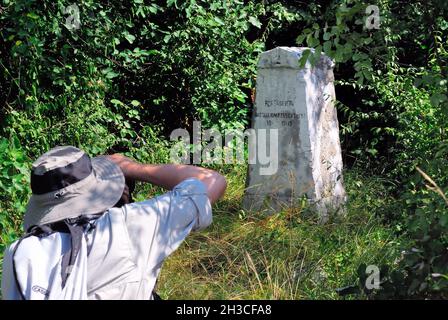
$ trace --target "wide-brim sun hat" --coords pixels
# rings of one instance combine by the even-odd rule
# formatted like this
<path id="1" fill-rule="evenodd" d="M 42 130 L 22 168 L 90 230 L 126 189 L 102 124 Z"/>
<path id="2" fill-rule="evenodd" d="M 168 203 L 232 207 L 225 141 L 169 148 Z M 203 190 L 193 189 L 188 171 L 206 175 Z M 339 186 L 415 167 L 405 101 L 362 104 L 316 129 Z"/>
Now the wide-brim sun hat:
<path id="1" fill-rule="evenodd" d="M 115 205 L 121 197 L 125 186 L 125 179 L 122 171 L 118 165 L 103 156 L 91 158 L 83 151 L 75 147 L 69 146 L 61 146 L 52 149 L 40 157 L 33 163 L 31 175 L 31 188 L 33 193 L 28 203 L 24 218 L 24 229 L 29 230 L 32 226 L 48 224 L 70 218 L 74 218 L 84 215 L 90 215 L 104 212 Z"/>

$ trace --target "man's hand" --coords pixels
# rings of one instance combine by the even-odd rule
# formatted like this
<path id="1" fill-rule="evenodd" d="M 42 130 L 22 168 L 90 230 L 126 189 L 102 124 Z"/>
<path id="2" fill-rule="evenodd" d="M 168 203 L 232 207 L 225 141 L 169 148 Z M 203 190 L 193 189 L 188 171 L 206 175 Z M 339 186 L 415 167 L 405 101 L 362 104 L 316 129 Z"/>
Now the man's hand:
<path id="1" fill-rule="evenodd" d="M 170 164 L 153 165 L 147 164 L 143 164 L 136 162 L 129 158 L 120 154 L 115 154 L 106 157 L 118 165 L 119 165 L 127 179 L 131 179 L 137 181 L 148 182 L 153 184 L 170 190 L 178 184 L 188 178 L 195 178 L 203 182 L 207 188 L 207 194 L 212 204 L 222 197 L 225 191 L 227 184 L 225 178 L 217 172 L 212 170 L 190 165 Z"/>

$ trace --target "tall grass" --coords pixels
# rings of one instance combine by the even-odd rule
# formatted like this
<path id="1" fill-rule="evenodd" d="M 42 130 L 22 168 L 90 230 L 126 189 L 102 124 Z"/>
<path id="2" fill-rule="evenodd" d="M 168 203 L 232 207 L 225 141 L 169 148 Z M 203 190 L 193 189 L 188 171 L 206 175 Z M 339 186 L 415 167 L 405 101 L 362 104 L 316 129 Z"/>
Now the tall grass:
<path id="1" fill-rule="evenodd" d="M 362 263 L 380 265 L 386 262 L 392 263 L 399 254 L 400 243 L 393 229 L 385 224 L 382 218 L 393 199 L 388 194 L 382 180 L 373 178 L 364 178 L 353 171 L 346 174 L 346 186 L 349 198 L 346 215 L 332 217 L 328 223 L 320 225 L 318 217 L 310 213 L 305 206 L 287 210 L 269 216 L 245 212 L 241 207 L 246 171 L 245 166 L 224 168 L 229 187 L 224 199 L 214 207 L 214 224 L 204 232 L 192 234 L 178 250 L 165 262 L 157 288 L 163 298 L 174 299 L 339 299 L 335 289 L 357 281 L 357 269 Z"/>

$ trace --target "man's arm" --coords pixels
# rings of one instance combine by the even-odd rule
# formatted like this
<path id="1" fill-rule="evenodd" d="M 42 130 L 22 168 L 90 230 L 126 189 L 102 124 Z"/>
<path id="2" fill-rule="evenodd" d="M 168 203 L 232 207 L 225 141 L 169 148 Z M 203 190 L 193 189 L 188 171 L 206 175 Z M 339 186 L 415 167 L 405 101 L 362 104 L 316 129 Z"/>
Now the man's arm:
<path id="1" fill-rule="evenodd" d="M 148 182 L 161 187 L 171 190 L 178 184 L 188 178 L 195 178 L 201 181 L 206 185 L 208 198 L 212 204 L 222 197 L 225 191 L 227 184 L 225 178 L 217 172 L 209 169 L 190 165 L 170 164 L 163 164 L 157 165 L 147 164 L 143 164 L 136 162 L 131 159 L 120 154 L 115 154 L 106 157 L 120 166 L 126 178 L 132 179 L 137 181 Z"/>

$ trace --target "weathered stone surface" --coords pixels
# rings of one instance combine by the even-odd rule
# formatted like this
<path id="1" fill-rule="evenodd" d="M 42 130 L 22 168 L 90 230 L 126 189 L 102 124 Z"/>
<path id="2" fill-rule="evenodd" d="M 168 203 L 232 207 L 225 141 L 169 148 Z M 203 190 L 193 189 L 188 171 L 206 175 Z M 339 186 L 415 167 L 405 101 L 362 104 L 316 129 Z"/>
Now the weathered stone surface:
<path id="1" fill-rule="evenodd" d="M 293 206 L 298 203 L 298 199 L 304 196 L 315 204 L 323 219 L 327 218 L 330 208 L 338 208 L 346 199 L 342 176 L 342 162 L 337 115 L 334 105 L 335 93 L 333 81 L 333 62 L 324 55 L 314 68 L 308 62 L 304 68 L 300 68 L 298 60 L 306 48 L 279 47 L 262 54 L 259 60 L 258 68 L 255 107 L 252 120 L 252 126 L 258 134 L 258 129 L 278 129 L 278 171 L 270 175 L 260 175 L 260 163 L 249 165 L 245 196 L 243 205 L 248 210 L 266 210 L 271 213 L 285 206 Z"/>

